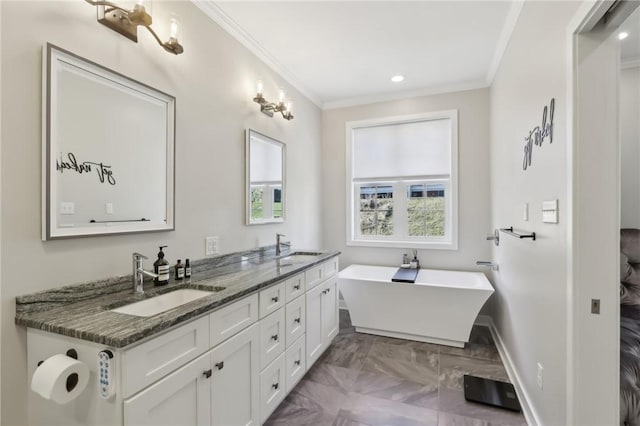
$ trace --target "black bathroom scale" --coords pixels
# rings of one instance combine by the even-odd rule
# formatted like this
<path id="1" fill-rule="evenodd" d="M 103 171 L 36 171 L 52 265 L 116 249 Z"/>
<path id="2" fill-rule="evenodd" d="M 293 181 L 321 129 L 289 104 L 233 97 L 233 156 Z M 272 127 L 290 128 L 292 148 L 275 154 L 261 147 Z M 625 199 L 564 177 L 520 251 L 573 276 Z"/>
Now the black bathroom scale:
<path id="1" fill-rule="evenodd" d="M 418 269 L 399 268 L 390 281 L 394 282 L 415 283 L 419 270 Z"/>
<path id="2" fill-rule="evenodd" d="M 513 385 L 509 383 L 488 379 L 467 375 L 464 375 L 464 392 L 466 401 L 467 400 L 506 409 L 513 411 L 520 412 L 521 408 Z"/>

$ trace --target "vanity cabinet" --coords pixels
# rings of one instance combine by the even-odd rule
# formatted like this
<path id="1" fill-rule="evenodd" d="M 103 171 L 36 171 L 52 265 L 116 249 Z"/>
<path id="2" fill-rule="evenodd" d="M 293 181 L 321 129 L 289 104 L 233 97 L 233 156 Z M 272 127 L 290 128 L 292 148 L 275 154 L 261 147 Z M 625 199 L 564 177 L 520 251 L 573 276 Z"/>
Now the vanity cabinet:
<path id="1" fill-rule="evenodd" d="M 207 352 L 131 398 L 124 401 L 124 426 L 143 425 L 254 425 L 259 425 L 259 405 L 258 360 L 259 332 L 257 323 Z"/>
<path id="2" fill-rule="evenodd" d="M 103 424 L 146 425 L 174 425 L 259 426 L 268 418 L 330 344 L 338 332 L 337 258 L 332 258 L 283 281 L 241 298 L 213 312 L 206 314 L 131 346 L 119 349 L 109 348 L 100 344 L 27 328 L 29 377 L 33 376 L 39 361 L 57 353 L 64 353 L 71 347 L 78 351 L 78 359 L 87 363 L 91 373 L 87 393 L 72 403 L 60 406 L 44 400 L 33 392 L 29 392 L 30 424 L 99 425 Z M 98 381 L 97 353 L 104 350 L 112 350 L 115 386 L 113 396 L 103 399 L 98 396 Z"/>
<path id="3" fill-rule="evenodd" d="M 314 363 L 329 345 L 338 332 L 338 315 L 337 277 L 334 276 L 307 292 L 306 297 L 306 315 L 307 319 L 306 336 L 306 359 L 308 368 Z"/>

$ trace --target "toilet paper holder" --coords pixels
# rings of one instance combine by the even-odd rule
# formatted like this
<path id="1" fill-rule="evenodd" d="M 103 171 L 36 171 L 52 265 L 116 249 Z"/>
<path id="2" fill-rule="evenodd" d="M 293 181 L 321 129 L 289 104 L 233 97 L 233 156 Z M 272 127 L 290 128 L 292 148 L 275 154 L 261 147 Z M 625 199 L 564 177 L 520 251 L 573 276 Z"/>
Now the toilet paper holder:
<path id="1" fill-rule="evenodd" d="M 79 381 L 78 374 L 74 373 L 67 378 L 66 385 L 67 392 L 71 392 L 77 385 Z M 78 360 L 78 355 L 76 349 L 70 348 L 72 349 L 67 350 L 66 355 L 67 356 L 74 359 Z M 45 361 L 41 359 L 37 364 L 38 367 Z"/>
<path id="2" fill-rule="evenodd" d="M 78 359 L 78 355 L 76 350 L 72 348 L 68 350 L 67 349 L 66 356 L 68 356 L 69 357 L 77 360 Z M 38 368 L 44 361 L 44 360 L 40 360 L 37 364 Z"/>

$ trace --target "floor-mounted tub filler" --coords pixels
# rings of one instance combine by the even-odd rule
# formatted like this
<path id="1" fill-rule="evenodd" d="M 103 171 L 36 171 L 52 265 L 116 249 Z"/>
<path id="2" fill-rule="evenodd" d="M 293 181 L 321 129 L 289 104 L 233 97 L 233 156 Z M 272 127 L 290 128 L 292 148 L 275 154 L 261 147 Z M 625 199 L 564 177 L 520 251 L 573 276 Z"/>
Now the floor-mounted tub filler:
<path id="1" fill-rule="evenodd" d="M 424 269 L 420 269 L 415 283 L 400 283 L 390 281 L 398 268 L 394 267 L 359 265 L 351 265 L 339 273 L 339 287 L 350 313 L 352 323 L 358 332 L 459 347 L 464 347 L 464 343 L 468 341 L 471 329 L 481 308 L 494 291 L 489 281 L 483 273 Z"/>

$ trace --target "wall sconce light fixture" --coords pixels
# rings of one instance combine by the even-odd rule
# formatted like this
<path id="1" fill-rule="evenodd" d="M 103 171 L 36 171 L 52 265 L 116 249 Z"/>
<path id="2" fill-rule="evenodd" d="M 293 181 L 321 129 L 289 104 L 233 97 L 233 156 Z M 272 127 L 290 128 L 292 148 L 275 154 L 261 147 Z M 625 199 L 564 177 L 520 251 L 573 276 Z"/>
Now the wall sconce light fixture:
<path id="1" fill-rule="evenodd" d="M 137 42 L 137 27 L 141 26 L 147 29 L 161 46 L 167 51 L 176 55 L 183 53 L 183 48 L 178 41 L 181 28 L 177 18 L 172 17 L 170 21 L 170 36 L 168 41 L 162 42 L 156 32 L 151 28 L 152 22 L 152 17 L 145 7 L 145 3 L 149 7 L 149 0 L 137 0 L 133 10 L 127 10 L 108 1 L 102 1 L 84 0 L 88 3 L 97 7 L 97 18 L 98 22 L 117 32 L 135 42 Z"/>
<path id="2" fill-rule="evenodd" d="M 258 80 L 257 84 L 256 95 L 253 99 L 253 101 L 259 104 L 261 112 L 273 118 L 274 112 L 280 112 L 285 120 L 292 120 L 294 117 L 292 113 L 292 103 L 289 99 L 285 101 L 285 94 L 282 88 L 280 89 L 278 102 L 274 103 L 268 102 L 263 96 L 263 84 L 261 80 Z"/>

